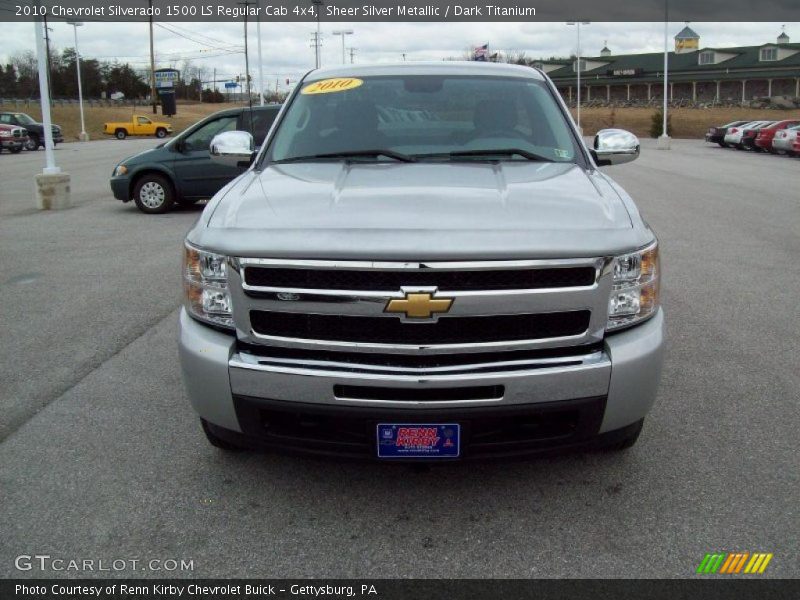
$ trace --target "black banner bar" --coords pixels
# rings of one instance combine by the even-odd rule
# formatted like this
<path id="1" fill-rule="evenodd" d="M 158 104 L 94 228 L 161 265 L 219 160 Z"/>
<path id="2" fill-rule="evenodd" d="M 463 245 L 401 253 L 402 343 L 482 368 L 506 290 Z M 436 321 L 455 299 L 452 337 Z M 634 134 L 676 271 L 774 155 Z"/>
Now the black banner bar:
<path id="1" fill-rule="evenodd" d="M 0 5 L 0 21 L 17 22 L 39 20 L 44 14 L 48 19 L 121 22 L 134 21 L 185 22 L 231 22 L 244 20 L 246 11 L 249 20 L 297 22 L 316 20 L 350 22 L 495 22 L 509 21 L 550 22 L 573 20 L 605 22 L 639 22 L 664 20 L 668 0 L 356 0 L 323 0 L 319 3 L 309 0 L 265 0 L 245 2 L 238 0 L 153 0 L 151 9 L 147 0 L 4 0 Z M 800 21 L 800 1 L 790 0 L 669 0 L 669 21 L 717 22 L 770 21 Z"/>
<path id="2" fill-rule="evenodd" d="M 796 600 L 800 595 L 800 582 L 793 580 L 713 575 L 684 580 L 508 580 L 367 580 L 183 580 L 110 579 L 4 580 L 0 582 L 0 597 L 4 600 L 19 599 L 56 600 L 98 598 L 105 600 L 148 600 L 200 598 L 204 600 L 264 600 L 268 599 L 385 600 L 446 599 L 460 600 L 483 599 L 526 600 L 629 600 L 641 598 L 652 600 Z"/>

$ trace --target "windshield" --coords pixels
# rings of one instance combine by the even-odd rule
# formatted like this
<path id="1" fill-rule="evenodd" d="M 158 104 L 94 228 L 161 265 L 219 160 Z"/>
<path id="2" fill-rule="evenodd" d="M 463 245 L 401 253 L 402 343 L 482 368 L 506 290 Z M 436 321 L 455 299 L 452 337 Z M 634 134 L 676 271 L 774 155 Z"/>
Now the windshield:
<path id="1" fill-rule="evenodd" d="M 16 120 L 21 124 L 27 125 L 37 123 L 33 119 L 26 114 L 22 113 L 16 113 L 15 116 Z"/>
<path id="2" fill-rule="evenodd" d="M 575 162 L 578 148 L 563 114 L 544 82 L 529 78 L 423 75 L 397 76 L 328 79 L 304 84 L 282 120 L 270 148 L 270 161 L 341 160 L 389 161 L 394 160 L 541 160 L 557 162 Z"/>

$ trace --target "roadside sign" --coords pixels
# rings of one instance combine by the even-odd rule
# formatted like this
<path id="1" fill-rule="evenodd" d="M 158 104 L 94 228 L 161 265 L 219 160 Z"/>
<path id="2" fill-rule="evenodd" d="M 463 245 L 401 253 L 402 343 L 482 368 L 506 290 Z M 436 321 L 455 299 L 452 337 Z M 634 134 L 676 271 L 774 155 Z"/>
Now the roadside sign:
<path id="1" fill-rule="evenodd" d="M 235 82 L 231 82 L 233 81 L 229 82 L 225 82 L 225 88 L 228 89 L 232 89 L 237 87 L 239 85 Z"/>
<path id="2" fill-rule="evenodd" d="M 172 88 L 179 79 L 179 71 L 174 69 L 161 69 L 154 71 L 156 88 Z"/>

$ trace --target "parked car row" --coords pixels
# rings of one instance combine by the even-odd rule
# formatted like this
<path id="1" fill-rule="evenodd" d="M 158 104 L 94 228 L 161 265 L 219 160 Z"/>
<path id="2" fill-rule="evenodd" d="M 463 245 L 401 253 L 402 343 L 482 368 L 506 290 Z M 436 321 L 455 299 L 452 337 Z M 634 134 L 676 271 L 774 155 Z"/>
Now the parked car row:
<path id="1" fill-rule="evenodd" d="M 756 121 L 735 121 L 722 126 L 710 127 L 704 139 L 710 143 L 716 143 L 723 147 L 731 147 L 740 150 L 752 150 L 758 152 L 768 152 L 776 154 L 787 154 L 793 156 L 800 153 L 800 119 L 789 119 L 777 121 L 762 120 Z"/>
<path id="2" fill-rule="evenodd" d="M 11 112 L 0 112 L 0 125 L 3 131 L 14 127 L 26 131 L 25 139 L 21 148 L 15 141 L 23 136 L 19 132 L 8 134 L 1 134 L 2 142 L 0 149 L 8 149 L 12 152 L 18 152 L 23 148 L 34 151 L 45 145 L 44 125 L 25 113 Z M 147 117 L 139 115 L 134 115 L 127 121 L 104 123 L 104 133 L 123 139 L 130 135 L 152 135 L 158 138 L 163 138 L 172 133 L 172 127 L 171 123 L 153 121 Z M 63 143 L 64 139 L 61 127 L 57 125 L 52 125 L 53 144 Z"/>
<path id="3" fill-rule="evenodd" d="M 45 140 L 44 129 L 44 125 L 26 114 L 17 112 L 0 112 L 0 126 L 7 126 L 21 128 L 27 132 L 27 136 L 23 146 L 28 150 L 35 151 L 40 147 L 44 147 Z M 62 132 L 61 127 L 57 125 L 52 125 L 52 135 L 54 144 L 62 143 L 64 139 Z M 2 148 L 7 148 L 4 144 Z"/>

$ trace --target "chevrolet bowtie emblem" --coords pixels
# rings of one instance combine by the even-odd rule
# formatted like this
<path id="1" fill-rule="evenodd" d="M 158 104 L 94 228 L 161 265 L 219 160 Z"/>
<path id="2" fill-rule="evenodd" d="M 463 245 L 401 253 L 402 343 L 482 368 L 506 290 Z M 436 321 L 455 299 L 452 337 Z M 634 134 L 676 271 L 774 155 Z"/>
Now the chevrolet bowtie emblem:
<path id="1" fill-rule="evenodd" d="M 433 298 L 431 293 L 425 292 L 407 292 L 404 299 L 393 299 L 388 302 L 385 308 L 385 312 L 396 313 L 404 313 L 406 318 L 413 319 L 430 319 L 435 313 L 445 313 L 449 311 L 453 303 L 453 298 Z"/>

